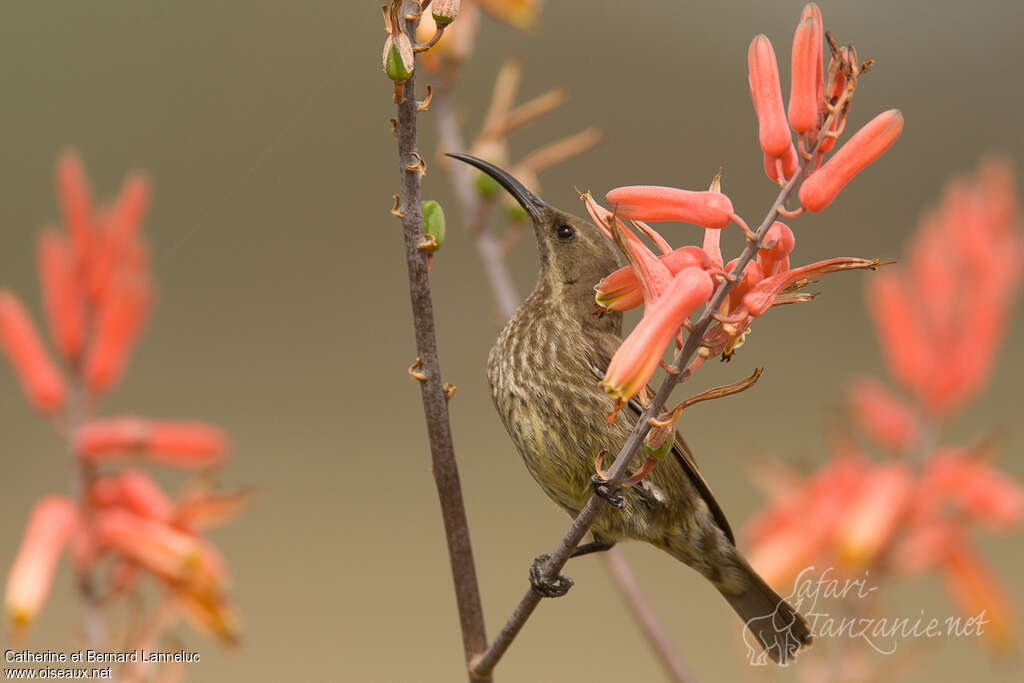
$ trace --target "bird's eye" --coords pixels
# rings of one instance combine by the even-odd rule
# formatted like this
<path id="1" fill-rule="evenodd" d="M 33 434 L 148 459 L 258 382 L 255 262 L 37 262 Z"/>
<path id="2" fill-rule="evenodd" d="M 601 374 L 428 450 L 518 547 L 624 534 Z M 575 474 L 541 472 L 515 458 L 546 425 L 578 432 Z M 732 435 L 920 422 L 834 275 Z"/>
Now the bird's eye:
<path id="1" fill-rule="evenodd" d="M 557 228 L 557 237 L 560 241 L 565 242 L 572 241 L 575 237 L 575 230 L 571 226 L 563 224 Z"/>

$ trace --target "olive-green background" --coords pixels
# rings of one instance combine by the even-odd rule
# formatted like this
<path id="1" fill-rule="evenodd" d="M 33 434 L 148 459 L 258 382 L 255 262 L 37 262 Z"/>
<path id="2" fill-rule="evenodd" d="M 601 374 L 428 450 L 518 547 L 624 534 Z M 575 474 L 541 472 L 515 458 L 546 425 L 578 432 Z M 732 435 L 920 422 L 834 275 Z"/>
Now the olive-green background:
<path id="1" fill-rule="evenodd" d="M 155 184 L 155 202 L 145 228 L 153 247 L 160 304 L 122 385 L 103 406 L 105 412 L 200 418 L 223 424 L 237 445 L 224 482 L 258 487 L 254 505 L 237 523 L 213 534 L 231 566 L 246 628 L 243 649 L 230 654 L 183 629 L 186 644 L 201 650 L 202 662 L 188 667 L 191 680 L 461 681 L 461 646 L 417 389 L 405 372 L 414 355 L 400 226 L 387 213 L 397 177 L 389 84 L 380 73 L 381 23 L 377 2 L 260 2 L 4 2 L 0 15 L 0 283 L 24 295 L 38 314 L 33 244 L 38 230 L 59 215 L 51 186 L 54 159 L 69 143 L 80 149 L 98 193 L 109 197 L 130 168 L 147 168 Z M 763 175 L 746 80 L 746 47 L 754 33 L 766 32 L 786 56 L 800 2 L 565 1 L 548 3 L 537 30 L 526 36 L 485 20 L 477 56 L 466 68 L 457 103 L 469 133 L 479 124 L 496 68 L 507 54 L 524 58 L 524 96 L 567 84 L 574 97 L 561 111 L 513 138 L 513 155 L 593 122 L 605 127 L 609 138 L 598 149 L 543 176 L 546 199 L 579 212 L 572 185 L 602 193 L 616 184 L 655 183 L 701 188 L 722 165 L 725 189 L 750 223 L 760 218 L 775 191 Z M 796 220 L 798 263 L 835 255 L 898 256 L 922 209 L 935 200 L 949 174 L 972 169 L 981 153 L 999 151 L 1024 166 L 1021 13 L 1019 2 L 826 2 L 825 26 L 877 61 L 858 94 L 849 125 L 858 126 L 883 108 L 901 107 L 907 120 L 903 137 L 884 158 L 852 183 L 826 213 Z M 710 482 L 737 527 L 764 502 L 748 480 L 748 458 L 770 454 L 816 464 L 824 458 L 822 421 L 851 374 L 880 368 L 880 356 L 862 301 L 863 274 L 829 277 L 818 301 L 767 315 L 732 365 L 709 364 L 698 382 L 722 384 L 765 366 L 759 387 L 741 397 L 692 409 L 683 426 Z M 570 520 L 545 499 L 521 466 L 489 404 L 483 367 L 499 321 L 442 169 L 432 163 L 424 193 L 449 205 L 449 239 L 434 266 L 434 296 L 445 378 L 460 386 L 450 407 L 490 634 L 494 634 L 522 592 L 530 560 L 556 543 Z M 568 565 L 578 584 L 567 598 L 543 604 L 499 667 L 500 681 L 659 680 L 659 671 L 594 557 Z M 681 653 L 700 681 L 747 680 L 738 621 L 704 580 L 652 548 L 625 548 Z M 68 461 L 50 426 L 27 409 L 10 371 L 0 371 L 0 566 L 13 558 L 28 510 L 37 496 L 68 490 Z M 1001 466 L 1024 480 L 1018 389 L 1024 381 L 1024 326 L 1017 316 L 988 391 L 952 424 L 950 438 L 961 442 L 999 426 L 1014 437 Z M 975 639 L 903 643 L 923 656 L 915 680 L 1021 680 L 1016 658 L 993 664 Z M 65 566 L 28 647 L 69 649 L 78 612 Z M 892 586 L 890 615 L 954 614 L 938 582 L 931 579 Z M 1020 536 L 981 539 L 982 548 L 1020 604 L 1024 560 Z M 529 291 L 537 262 L 527 239 L 510 260 L 520 292 Z M 432 162 L 435 138 L 430 113 L 422 117 L 423 148 Z M 670 226 L 665 232 L 676 245 L 699 239 L 696 230 Z"/>

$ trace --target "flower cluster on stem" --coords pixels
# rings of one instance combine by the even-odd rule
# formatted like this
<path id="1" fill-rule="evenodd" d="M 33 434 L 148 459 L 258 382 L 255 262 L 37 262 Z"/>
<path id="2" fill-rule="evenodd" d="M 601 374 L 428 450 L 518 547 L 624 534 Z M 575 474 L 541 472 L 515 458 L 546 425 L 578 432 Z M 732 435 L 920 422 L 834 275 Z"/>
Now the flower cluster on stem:
<path id="1" fill-rule="evenodd" d="M 1004 160 L 985 160 L 975 176 L 952 181 L 939 207 L 926 213 L 909 246 L 905 265 L 888 268 L 867 283 L 867 298 L 889 370 L 900 391 L 869 375 L 852 381 L 847 392 L 847 420 L 833 433 L 830 461 L 816 472 L 805 476 L 779 462 L 756 477 L 772 497 L 769 505 L 750 522 L 746 531 L 753 548 L 751 562 L 770 583 L 781 586 L 807 566 L 830 567 L 847 576 L 868 572 L 879 584 L 895 576 L 916 576 L 928 571 L 940 577 L 965 619 L 984 615 L 986 641 L 1000 651 L 1015 641 L 1016 627 L 1009 595 L 970 540 L 978 529 L 1008 534 L 1024 522 L 1024 488 L 995 465 L 1000 443 L 992 434 L 967 445 L 942 444 L 941 429 L 987 385 L 1024 271 L 1024 235 L 1012 172 Z M 842 655 L 858 656 L 851 645 Z M 866 444 L 879 455 L 870 458 Z"/>
<path id="2" fill-rule="evenodd" d="M 39 238 L 38 269 L 44 310 L 58 363 L 20 299 L 10 291 L 0 289 L 0 344 L 31 406 L 50 419 L 67 442 L 73 471 L 71 496 L 49 495 L 40 500 L 30 515 L 23 540 L 7 578 L 4 599 L 7 613 L 18 632 L 28 627 L 42 609 L 61 556 L 69 554 L 86 607 L 86 629 L 92 646 L 112 646 L 103 615 L 120 600 L 133 595 L 147 576 L 162 588 L 161 628 L 147 635 L 153 646 L 174 617 L 185 617 L 196 627 L 230 644 L 238 638 L 238 622 L 229 597 L 226 562 L 201 531 L 231 518 L 244 505 L 244 493 L 219 493 L 212 488 L 208 476 L 223 463 L 230 447 L 222 430 L 210 424 L 131 417 L 97 418 L 95 414 L 102 398 L 119 383 L 152 308 L 153 292 L 149 253 L 140 231 L 150 197 L 150 185 L 144 174 L 129 174 L 114 202 L 94 204 L 80 159 L 70 152 L 58 160 L 56 181 L 66 229 L 46 229 Z M 147 462 L 195 473 L 177 496 L 171 497 L 140 465 Z"/>

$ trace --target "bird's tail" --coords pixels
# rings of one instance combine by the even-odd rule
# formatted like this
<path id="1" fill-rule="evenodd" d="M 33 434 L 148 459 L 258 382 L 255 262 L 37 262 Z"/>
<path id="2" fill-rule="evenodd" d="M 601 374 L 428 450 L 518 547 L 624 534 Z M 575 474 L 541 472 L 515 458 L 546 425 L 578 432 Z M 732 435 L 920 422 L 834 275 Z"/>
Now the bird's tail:
<path id="1" fill-rule="evenodd" d="M 738 592 L 731 592 L 721 585 L 718 589 L 748 627 L 744 635 L 748 657 L 751 664 L 766 664 L 766 657 L 781 665 L 786 665 L 794 660 L 798 651 L 812 643 L 813 637 L 803 617 L 787 602 L 782 598 L 737 554 L 738 568 L 746 574 L 745 588 Z M 754 647 L 751 640 L 756 640 L 760 647 Z"/>

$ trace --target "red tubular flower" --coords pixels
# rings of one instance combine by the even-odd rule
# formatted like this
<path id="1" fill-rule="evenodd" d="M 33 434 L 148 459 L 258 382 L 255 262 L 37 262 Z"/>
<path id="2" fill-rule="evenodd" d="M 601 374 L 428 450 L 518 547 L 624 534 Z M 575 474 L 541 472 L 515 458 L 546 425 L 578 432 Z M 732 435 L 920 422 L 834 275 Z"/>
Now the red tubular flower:
<path id="1" fill-rule="evenodd" d="M 986 461 L 960 448 L 944 448 L 929 460 L 920 489 L 916 505 L 921 515 L 938 514 L 945 505 L 952 504 L 957 511 L 973 522 L 994 530 L 1008 531 L 1019 525 L 1024 515 L 1024 490 L 1018 483 L 994 468 Z"/>
<path id="2" fill-rule="evenodd" d="M 797 171 L 799 167 L 799 158 L 794 147 L 791 145 L 784 154 L 780 157 L 765 154 L 763 158 L 764 168 L 766 175 L 772 180 L 778 183 L 783 183 L 794 175 Z M 781 165 L 782 175 L 778 174 Z"/>
<path id="3" fill-rule="evenodd" d="M 175 505 L 152 478 L 140 470 L 124 470 L 117 478 L 117 483 L 122 501 L 128 509 L 146 518 L 169 524 L 175 519 L 176 515 Z"/>
<path id="4" fill-rule="evenodd" d="M 226 580 L 223 564 L 216 552 L 200 539 L 155 520 L 147 519 L 124 510 L 116 508 L 102 511 L 97 515 L 96 524 L 97 534 L 102 543 L 140 564 L 150 571 L 169 581 L 203 591 L 218 592 Z"/>
<path id="5" fill-rule="evenodd" d="M 790 228 L 781 222 L 775 222 L 768 230 L 763 240 L 766 248 L 758 250 L 756 261 L 758 267 L 764 277 L 769 277 L 790 269 L 789 255 L 795 247 L 795 236 Z"/>
<path id="6" fill-rule="evenodd" d="M 145 253 L 139 234 L 151 194 L 149 182 L 144 174 L 136 172 L 128 176 L 114 205 L 106 214 L 102 230 L 98 233 L 89 275 L 89 292 L 95 302 L 101 302 L 118 270 L 141 273 L 147 270 Z"/>
<path id="7" fill-rule="evenodd" d="M 195 422 L 171 422 L 153 421 L 130 417 L 124 417 L 92 421 L 85 424 L 74 435 L 75 450 L 79 457 L 93 462 L 119 457 L 127 453 L 141 452 L 153 461 L 177 467 L 206 467 L 219 463 L 227 453 L 228 441 L 223 432 L 214 426 Z"/>
<path id="8" fill-rule="evenodd" d="M 837 531 L 836 539 L 840 558 L 849 565 L 858 566 L 869 564 L 892 539 L 908 508 L 913 488 L 913 479 L 908 467 L 902 463 L 886 463 L 870 469 L 865 475 L 858 495 L 846 513 Z"/>
<path id="9" fill-rule="evenodd" d="M 151 286 L 144 277 L 127 277 L 117 283 L 104 302 L 97 317 L 95 337 L 86 357 L 84 367 L 84 374 L 87 385 L 92 392 L 101 393 L 107 390 L 119 380 L 132 349 L 140 334 L 151 304 Z"/>
<path id="10" fill-rule="evenodd" d="M 642 288 L 632 267 L 625 266 L 610 274 L 595 286 L 596 302 L 607 310 L 623 311 L 630 310 L 643 303 Z M 710 259 L 702 249 L 694 246 L 687 246 L 660 256 L 659 261 L 664 264 L 672 276 L 687 267 L 695 267 L 707 270 L 710 266 Z"/>
<path id="11" fill-rule="evenodd" d="M 30 517 L 21 546 L 8 575 L 5 591 L 5 604 L 7 612 L 16 625 L 21 626 L 31 622 L 39 612 L 50 590 L 59 557 L 75 529 L 78 521 L 78 514 L 73 504 L 66 499 L 51 495 L 37 503 Z"/>
<path id="12" fill-rule="evenodd" d="M 972 617 L 983 614 L 986 621 L 982 634 L 988 636 L 994 647 L 1000 650 L 1011 649 L 1016 639 L 1016 629 L 1009 596 L 988 567 L 975 551 L 963 542 L 949 546 L 942 567 L 942 572 L 947 588 L 965 616 Z"/>
<path id="13" fill-rule="evenodd" d="M 73 363 L 79 356 L 85 343 L 86 331 L 84 305 L 78 285 L 73 259 L 61 235 L 48 229 L 41 237 L 39 242 L 38 269 L 43 295 L 44 306 L 54 344 L 66 360 Z"/>
<path id="14" fill-rule="evenodd" d="M 912 299 L 912 295 L 900 272 L 893 270 L 883 270 L 868 281 L 868 301 L 889 369 L 893 376 L 920 398 L 925 398 L 930 375 L 934 370 L 936 361 L 932 341 L 922 323 Z"/>
<path id="15" fill-rule="evenodd" d="M 783 157 L 792 145 L 791 135 L 782 101 L 776 57 L 770 41 L 765 35 L 761 34 L 753 39 L 748 50 L 749 83 L 753 104 L 759 123 L 759 142 L 764 154 L 775 157 Z"/>
<path id="16" fill-rule="evenodd" d="M 823 103 L 822 43 L 823 29 L 820 11 L 814 3 L 809 3 L 804 9 L 794 36 L 792 52 L 791 90 L 787 113 L 790 126 L 798 133 L 815 133 L 819 127 Z"/>
<path id="17" fill-rule="evenodd" d="M 729 292 L 721 313 L 728 314 L 741 306 L 743 299 L 747 293 L 762 281 L 763 276 L 756 262 L 752 261 L 747 263 L 739 279 Z M 735 258 L 725 265 L 726 272 L 732 272 L 739 259 Z"/>
<path id="18" fill-rule="evenodd" d="M 799 199 L 806 210 L 818 213 L 831 203 L 846 184 L 863 169 L 878 158 L 894 143 L 901 133 L 903 125 L 903 116 L 899 110 L 893 109 L 880 114 L 862 128 L 832 157 L 819 169 L 803 182 L 799 191 Z"/>
<path id="19" fill-rule="evenodd" d="M 643 318 L 617 350 L 601 383 L 606 393 L 620 399 L 628 399 L 644 388 L 657 367 L 666 347 L 689 316 L 710 297 L 714 287 L 712 279 L 705 271 L 691 267 L 679 272 L 656 302 L 648 308 Z"/>
<path id="20" fill-rule="evenodd" d="M 906 453 L 916 442 L 920 428 L 920 422 L 911 407 L 904 401 L 895 395 L 881 382 L 874 377 L 866 376 L 855 381 L 849 388 L 849 398 L 852 415 L 861 427 L 865 431 L 879 443 L 897 453 Z"/>
<path id="21" fill-rule="evenodd" d="M 42 413 L 50 415 L 57 413 L 64 405 L 66 390 L 64 381 L 44 347 L 38 332 L 21 303 L 13 294 L 5 290 L 0 290 L 0 344 L 19 378 L 25 394 L 34 407 Z"/>
<path id="22" fill-rule="evenodd" d="M 669 221 L 673 220 L 691 223 L 712 229 L 720 229 L 725 227 L 731 222 L 734 211 L 732 204 L 728 197 L 720 192 L 704 191 L 688 191 L 676 188 L 656 186 L 627 186 L 614 189 L 607 193 L 606 199 L 616 214 L 628 219 L 651 221 Z"/>
<path id="23" fill-rule="evenodd" d="M 152 459 L 172 465 L 185 465 L 206 466 L 222 460 L 229 449 L 228 439 L 222 430 L 211 425 L 194 422 L 155 422 L 150 425 L 147 448 Z"/>
<path id="24" fill-rule="evenodd" d="M 672 279 L 672 275 L 668 269 L 650 249 L 616 216 L 596 203 L 589 192 L 582 196 L 589 214 L 597 227 L 616 244 L 634 273 L 640 286 L 643 300 L 648 305 L 656 301 Z M 654 232 L 650 227 L 640 223 L 646 231 Z"/>
<path id="25" fill-rule="evenodd" d="M 58 161 L 56 173 L 56 187 L 59 201 L 63 212 L 76 266 L 84 271 L 88 263 L 93 239 L 93 209 L 88 186 L 82 162 L 75 152 L 70 151 L 63 153 Z"/>

